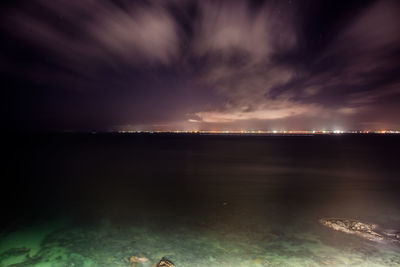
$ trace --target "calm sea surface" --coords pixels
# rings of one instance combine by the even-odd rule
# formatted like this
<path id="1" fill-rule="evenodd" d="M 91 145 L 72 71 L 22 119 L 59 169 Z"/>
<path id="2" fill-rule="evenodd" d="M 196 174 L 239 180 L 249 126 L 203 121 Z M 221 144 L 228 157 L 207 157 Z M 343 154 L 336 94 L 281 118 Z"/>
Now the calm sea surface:
<path id="1" fill-rule="evenodd" d="M 400 229 L 400 136 L 379 135 L 281 136 L 232 136 L 137 134 L 133 135 L 107 134 L 38 134 L 9 137 L 5 150 L 6 158 L 2 176 L 2 216 L 0 236 L 0 266 L 151 266 L 165 256 L 178 266 L 400 266 L 400 249 L 394 245 L 377 243 L 327 228 L 319 224 L 318 219 L 325 217 L 346 218 L 375 223 L 387 229 Z M 132 255 L 149 261 L 139 263 L 131 262 Z"/>

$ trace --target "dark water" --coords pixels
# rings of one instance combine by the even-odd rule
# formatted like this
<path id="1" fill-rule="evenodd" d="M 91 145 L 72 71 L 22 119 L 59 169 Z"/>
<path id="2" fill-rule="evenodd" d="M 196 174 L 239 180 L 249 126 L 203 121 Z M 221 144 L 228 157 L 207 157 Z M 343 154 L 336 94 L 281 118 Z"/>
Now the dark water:
<path id="1" fill-rule="evenodd" d="M 385 228 L 400 229 L 400 136 L 350 135 L 308 136 L 233 136 L 140 134 L 132 135 L 102 134 L 58 134 L 21 136 L 10 138 L 7 143 L 4 173 L 2 180 L 2 229 L 0 237 L 0 266 L 130 266 L 129 257 L 139 256 L 149 260 L 136 266 L 151 266 L 165 255 L 179 266 L 400 266 L 400 254 L 396 247 L 379 244 L 325 228 L 318 223 L 318 219 L 324 217 L 341 217 L 376 223 Z"/>

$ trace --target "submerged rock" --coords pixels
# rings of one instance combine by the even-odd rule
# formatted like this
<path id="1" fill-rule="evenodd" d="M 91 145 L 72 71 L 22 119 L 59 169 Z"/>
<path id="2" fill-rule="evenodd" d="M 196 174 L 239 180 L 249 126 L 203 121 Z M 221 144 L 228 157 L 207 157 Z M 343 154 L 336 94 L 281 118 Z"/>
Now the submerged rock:
<path id="1" fill-rule="evenodd" d="M 129 262 L 131 267 L 142 266 L 146 266 L 150 264 L 150 260 L 148 258 L 139 256 L 131 256 L 128 261 Z"/>
<path id="2" fill-rule="evenodd" d="M 30 250 L 31 249 L 23 247 L 21 248 L 13 248 L 9 249 L 4 252 L 0 254 L 0 266 L 2 266 L 2 261 L 13 257 L 26 256 L 28 259 Z"/>
<path id="3" fill-rule="evenodd" d="M 129 261 L 131 262 L 129 263 L 142 263 L 149 262 L 149 259 L 145 258 L 147 257 L 132 256 Z"/>
<path id="4" fill-rule="evenodd" d="M 175 265 L 170 261 L 164 257 L 160 260 L 160 262 L 155 266 L 158 267 L 175 267 Z"/>
<path id="5" fill-rule="evenodd" d="M 371 241 L 380 242 L 386 242 L 384 241 L 400 244 L 400 232 L 393 233 L 393 230 L 388 230 L 382 229 L 376 224 L 360 222 L 360 221 L 352 219 L 338 218 L 323 218 L 319 220 L 321 224 L 332 229 L 346 233 L 356 235 L 362 237 Z"/>

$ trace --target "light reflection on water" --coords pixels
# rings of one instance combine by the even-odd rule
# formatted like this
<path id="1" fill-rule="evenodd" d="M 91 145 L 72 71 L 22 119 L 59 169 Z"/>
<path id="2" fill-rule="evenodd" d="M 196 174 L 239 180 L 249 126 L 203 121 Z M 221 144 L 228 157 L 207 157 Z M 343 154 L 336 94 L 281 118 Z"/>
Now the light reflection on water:
<path id="1" fill-rule="evenodd" d="M 149 258 L 149 262 L 137 266 L 149 266 L 165 256 L 180 266 L 400 266 L 400 254 L 397 248 L 368 241 L 323 227 L 317 220 L 323 217 L 342 217 L 377 223 L 387 228 L 396 228 L 400 223 L 400 199 L 396 191 L 400 171 L 393 157 L 399 147 L 399 140 L 388 140 L 373 136 L 362 140 L 357 137 L 284 137 L 278 138 L 228 137 L 125 137 L 107 136 L 94 141 L 85 136 L 36 139 L 29 144 L 25 159 L 26 169 L 16 174 L 25 177 L 27 186 L 21 188 L 26 197 L 19 205 L 25 208 L 24 216 L 14 216 L 0 239 L 0 264 L 18 266 L 129 266 L 129 257 L 137 255 Z"/>

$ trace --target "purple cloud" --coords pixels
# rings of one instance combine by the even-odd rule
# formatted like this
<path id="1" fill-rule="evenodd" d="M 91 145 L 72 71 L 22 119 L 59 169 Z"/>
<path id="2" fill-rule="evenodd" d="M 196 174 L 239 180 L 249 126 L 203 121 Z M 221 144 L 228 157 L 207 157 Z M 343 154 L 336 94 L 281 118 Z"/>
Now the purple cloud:
<path id="1" fill-rule="evenodd" d="M 297 2 L 241 1 L 157 1 L 137 2 L 38 0 L 21 5 L 11 4 L 2 13 L 3 51 L 1 68 L 12 79 L 25 82 L 27 95 L 37 87 L 44 97 L 39 99 L 54 108 L 54 118 L 66 113 L 72 125 L 77 113 L 88 114 L 85 123 L 97 120 L 97 114 L 107 117 L 106 128 L 161 128 L 175 127 L 189 129 L 228 127 L 253 127 L 264 129 L 277 125 L 284 127 L 318 128 L 339 125 L 355 128 L 363 127 L 366 118 L 373 118 L 367 124 L 399 126 L 394 119 L 384 115 L 383 106 L 390 106 L 392 111 L 397 109 L 389 101 L 400 98 L 400 34 L 400 6 L 397 0 L 358 4 L 331 3 L 333 10 L 323 10 L 318 1 L 309 6 Z M 32 101 L 31 107 L 42 115 L 41 106 Z M 67 107 L 80 106 L 79 111 Z M 67 99 L 75 104 L 65 103 Z"/>

